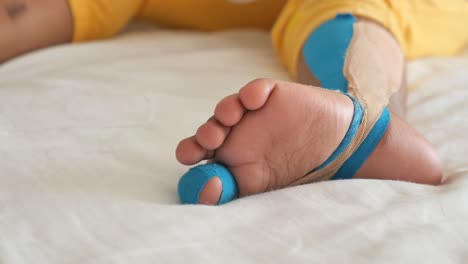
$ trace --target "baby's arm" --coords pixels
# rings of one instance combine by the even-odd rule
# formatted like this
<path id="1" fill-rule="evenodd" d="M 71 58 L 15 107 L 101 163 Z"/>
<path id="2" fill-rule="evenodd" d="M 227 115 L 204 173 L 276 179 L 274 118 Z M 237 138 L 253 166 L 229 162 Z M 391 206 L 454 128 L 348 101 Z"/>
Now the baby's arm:
<path id="1" fill-rule="evenodd" d="M 66 0 L 33 0 L 21 1 L 17 0 L 10 1 L 4 0 L 0 0 L 0 63 L 25 53 L 38 49 L 71 41 L 72 32 L 73 30 L 72 17 Z"/>
<path id="2" fill-rule="evenodd" d="M 79 42 L 106 38 L 112 36 L 121 30 L 135 15 L 144 2 L 140 0 L 117 1 L 113 0 L 0 0 L 0 63 L 17 56 L 34 50 L 54 45 L 70 42 Z"/>

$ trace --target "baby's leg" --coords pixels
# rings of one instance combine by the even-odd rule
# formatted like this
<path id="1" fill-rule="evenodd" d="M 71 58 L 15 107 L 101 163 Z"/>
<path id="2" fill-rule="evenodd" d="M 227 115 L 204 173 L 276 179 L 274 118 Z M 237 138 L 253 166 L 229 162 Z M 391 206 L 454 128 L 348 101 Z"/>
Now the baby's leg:
<path id="1" fill-rule="evenodd" d="M 66 0 L 0 0 L 0 63 L 25 53 L 38 49 L 54 45 L 65 43 L 71 40 L 73 28 L 72 16 Z"/>
<path id="2" fill-rule="evenodd" d="M 341 46 L 346 53 L 347 62 L 340 62 L 344 65 L 342 70 L 337 69 L 325 70 L 328 66 L 326 60 L 335 60 L 331 57 L 323 57 L 325 65 L 310 60 L 324 55 L 321 54 L 334 54 L 334 50 L 330 51 L 319 43 L 306 44 L 298 62 L 298 81 L 328 88 L 333 88 L 347 91 L 348 85 L 350 89 L 359 90 L 372 89 L 371 93 L 377 94 L 381 96 L 368 96 L 365 103 L 371 105 L 383 99 L 388 103 L 391 114 L 391 120 L 386 131 L 382 136 L 381 140 L 367 160 L 356 174 L 357 178 L 397 179 L 418 182 L 429 182 L 436 183 L 440 181 L 441 174 L 440 161 L 435 151 L 429 142 L 415 130 L 403 121 L 406 114 L 406 100 L 407 94 L 405 66 L 402 49 L 390 33 L 378 24 L 362 18 L 358 19 L 348 16 L 341 16 L 336 19 L 337 23 L 328 26 L 328 29 L 333 28 L 337 29 L 348 23 L 351 27 L 354 20 L 354 30 L 351 43 L 339 40 L 347 35 L 334 32 L 326 33 L 322 30 L 319 36 L 330 40 L 324 45 Z M 385 93 L 386 89 L 390 91 L 398 91 L 387 102 L 390 93 Z M 378 132 L 373 135 L 371 130 L 368 137 L 379 137 Z M 341 77 L 345 86 L 339 88 Z M 306 50 L 314 47 L 319 50 Z M 336 76 L 335 80 L 330 79 L 330 76 Z M 341 44 L 332 42 L 337 39 Z M 311 37 L 314 42 L 318 39 Z M 401 169 L 406 167 L 412 170 Z M 317 74 L 313 74 L 316 69 Z M 362 144 L 366 144 L 366 140 Z"/>
<path id="3" fill-rule="evenodd" d="M 406 119 L 407 98 L 408 94 L 407 85 L 406 70 L 406 66 L 402 73 L 403 77 L 402 82 L 400 88 L 390 99 L 389 105 L 389 109 L 393 112 L 399 115 L 401 119 Z M 313 86 L 320 87 L 320 83 L 317 79 L 311 72 L 305 63 L 303 55 L 301 56 L 298 62 L 298 78 L 297 82 L 303 84 L 311 85 Z"/>
<path id="4" fill-rule="evenodd" d="M 329 179 L 332 175 L 309 178 L 311 171 L 324 171 L 323 164 L 336 162 L 352 143 L 336 157 L 330 159 L 340 148 L 346 137 L 357 140 L 351 129 L 354 125 L 358 107 L 344 94 L 314 87 L 268 80 L 261 80 L 247 84 L 239 93 L 227 97 L 218 104 L 211 119 L 200 127 L 194 136 L 181 141 L 177 150 L 177 157 L 180 162 L 187 165 L 195 164 L 204 159 L 212 159 L 227 166 L 237 181 L 240 196 L 258 193 L 291 185 Z M 367 160 L 363 159 L 354 169 L 359 169 L 355 177 L 364 178 L 403 180 L 428 184 L 439 184 L 441 180 L 441 171 L 440 162 L 431 145 L 419 134 L 396 115 L 392 113 L 388 128 L 378 135 L 377 146 L 373 147 Z M 359 24 L 364 33 L 353 35 L 353 48 L 346 54 L 347 66 L 344 70 L 349 75 L 351 87 L 383 89 L 376 92 L 388 94 L 387 90 L 397 90 L 404 82 L 404 61 L 399 47 L 388 31 L 371 23 Z M 216 204 L 222 196 L 223 185 L 218 177 L 213 177 L 198 194 L 198 203 Z M 302 68 L 303 75 L 299 72 L 299 80 L 304 83 L 324 86 L 329 85 L 319 76 L 307 68 Z M 368 115 L 368 124 L 373 124 L 378 117 L 374 110 L 374 116 Z M 332 71 L 343 72 L 343 66 L 325 71 L 324 75 L 329 75 Z M 349 178 L 355 174 L 354 170 L 344 171 L 344 177 Z M 363 45 L 376 42 L 386 45 Z M 367 101 L 364 107 L 368 108 L 372 101 Z M 364 64 L 359 62 L 361 58 L 365 58 Z M 397 100 L 402 106 L 405 102 Z M 319 63 L 317 67 L 326 67 Z"/>

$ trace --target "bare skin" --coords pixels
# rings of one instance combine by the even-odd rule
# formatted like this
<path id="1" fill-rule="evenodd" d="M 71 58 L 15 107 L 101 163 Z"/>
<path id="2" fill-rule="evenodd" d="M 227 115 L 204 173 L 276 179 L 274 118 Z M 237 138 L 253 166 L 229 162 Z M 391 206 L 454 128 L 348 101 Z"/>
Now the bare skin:
<path id="1" fill-rule="evenodd" d="M 0 63 L 25 53 L 54 45 L 70 42 L 72 37 L 73 27 L 72 16 L 66 0 L 0 0 Z"/>
<path id="2" fill-rule="evenodd" d="M 240 197 L 286 187 L 324 162 L 338 146 L 347 131 L 352 117 L 353 107 L 349 97 L 320 88 L 272 80 L 258 80 L 248 84 L 237 94 L 226 97 L 216 106 L 213 117 L 199 128 L 194 136 L 180 141 L 176 151 L 177 158 L 182 164 L 193 165 L 205 159 L 209 159 L 225 164 L 232 172 L 239 186 Z M 441 183 L 442 173 L 440 160 L 431 144 L 400 117 L 406 115 L 406 82 L 404 64 L 401 68 L 387 69 L 381 74 L 393 74 L 401 77 L 401 90 L 390 99 L 391 121 L 386 132 L 374 151 L 353 178 L 400 180 L 418 183 L 436 185 Z M 216 177 L 209 181 L 200 194 L 200 203 L 211 205 L 216 204 L 220 197 L 222 186 L 220 179 Z M 305 65 L 302 59 L 298 65 L 298 82 L 310 85 L 321 86 Z M 394 56 L 402 56 L 401 49 L 382 51 L 383 52 L 395 52 Z M 389 34 L 386 30 L 382 28 L 383 34 Z"/>
<path id="3" fill-rule="evenodd" d="M 177 159 L 183 164 L 192 165 L 204 160 L 212 160 L 226 164 L 233 173 L 239 185 L 240 197 L 285 187 L 325 161 L 341 142 L 349 126 L 353 112 L 353 105 L 349 98 L 343 95 L 320 88 L 285 82 L 261 79 L 251 82 L 241 89 L 239 93 L 226 97 L 215 108 L 213 117 L 199 128 L 196 134 L 180 142 L 176 150 Z M 440 162 L 432 146 L 419 134 L 399 117 L 405 114 L 406 89 L 402 89 L 391 101 L 392 121 L 385 135 L 369 158 L 354 177 L 363 178 L 402 180 L 428 184 L 439 184 L 441 180 L 441 169 Z M 72 16 L 66 0 L 0 0 L 0 63 L 25 53 L 38 49 L 71 41 L 73 30 Z M 221 182 L 216 176 L 205 187 L 200 196 L 201 202 L 207 204 L 217 204 L 221 191 Z M 303 65 L 299 65 L 299 82 L 320 86 Z M 404 73 L 404 68 L 398 69 L 400 74 Z"/>
<path id="4" fill-rule="evenodd" d="M 187 165 L 193 165 L 204 159 L 211 159 L 226 164 L 236 178 L 241 197 L 281 188 L 287 186 L 324 162 L 343 139 L 352 118 L 353 108 L 352 103 L 348 97 L 321 88 L 271 80 L 258 80 L 248 84 L 237 94 L 226 97 L 216 107 L 214 117 L 200 127 L 195 136 L 182 140 L 175 152 L 180 163 Z M 355 177 L 362 178 L 401 180 L 435 185 L 441 182 L 441 172 L 439 160 L 430 144 L 418 133 L 393 113 L 389 128 L 375 150 L 358 172 Z M 216 177 L 209 182 L 200 195 L 200 202 L 206 204 L 217 204 L 222 186 L 220 180 Z"/>

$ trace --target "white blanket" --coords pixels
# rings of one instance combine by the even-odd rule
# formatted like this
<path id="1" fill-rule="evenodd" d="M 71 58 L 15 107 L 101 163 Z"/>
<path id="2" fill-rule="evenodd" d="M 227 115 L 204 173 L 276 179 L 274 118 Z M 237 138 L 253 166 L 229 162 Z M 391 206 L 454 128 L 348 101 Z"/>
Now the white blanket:
<path id="1" fill-rule="evenodd" d="M 441 187 L 433 187 L 401 182 L 361 180 L 327 182 L 296 187 L 238 200 L 221 207 L 180 206 L 176 192 L 176 183 L 186 169 L 175 161 L 174 150 L 179 139 L 191 135 L 199 124 L 208 118 L 217 101 L 226 95 L 237 91 L 243 84 L 257 77 L 288 78 L 285 69 L 278 63 L 267 33 L 250 31 L 209 34 L 182 32 L 132 32 L 110 41 L 58 47 L 23 56 L 0 67 L 0 264 L 77 263 L 376 263 L 467 263 L 468 254 L 468 54 L 453 58 L 436 58 L 413 62 L 409 65 L 410 83 L 419 89 L 409 97 L 410 123 L 415 126 L 435 144 L 443 159 L 447 179 Z"/>

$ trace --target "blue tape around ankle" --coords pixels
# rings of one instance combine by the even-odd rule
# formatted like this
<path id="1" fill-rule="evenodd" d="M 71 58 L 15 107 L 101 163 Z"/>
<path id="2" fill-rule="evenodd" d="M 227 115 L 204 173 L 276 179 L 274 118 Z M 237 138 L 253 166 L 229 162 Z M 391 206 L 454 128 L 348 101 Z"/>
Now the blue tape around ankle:
<path id="1" fill-rule="evenodd" d="M 370 155 L 377 145 L 387 129 L 390 121 L 390 114 L 387 108 L 384 108 L 384 110 L 376 123 L 371 130 L 367 137 L 353 154 L 342 166 L 335 175 L 331 178 L 332 180 L 345 179 L 351 179 L 360 168 Z"/>
<path id="2" fill-rule="evenodd" d="M 348 95 L 352 99 L 354 106 L 354 115 L 347 132 L 345 136 L 338 147 L 326 161 L 318 167 L 311 171 L 309 174 L 319 170 L 323 168 L 329 164 L 337 158 L 349 145 L 352 141 L 362 121 L 363 115 L 364 113 L 361 104 L 354 98 Z"/>
<path id="3" fill-rule="evenodd" d="M 313 32 L 305 42 L 302 52 L 306 64 L 316 78 L 320 81 L 323 88 L 334 90 L 338 90 L 344 93 L 348 92 L 348 82 L 343 73 L 344 63 L 347 51 L 354 33 L 353 25 L 358 21 L 352 14 L 338 14 L 336 18 L 324 23 Z M 390 115 L 386 107 L 367 137 L 352 156 L 347 160 L 332 179 L 348 179 L 352 178 L 372 152 L 384 134 L 390 121 Z M 356 102 L 354 102 L 355 108 L 355 115 L 348 131 L 342 142 L 329 159 L 323 164 L 314 170 L 315 171 L 323 168 L 335 159 L 345 150 L 352 140 L 360 124 L 356 122 L 356 115 L 359 115 L 359 111 L 356 111 Z M 360 119 L 362 119 L 362 113 Z"/>
<path id="4" fill-rule="evenodd" d="M 223 165 L 216 163 L 211 163 L 209 164 L 200 165 L 191 169 L 185 174 L 183 175 L 178 184 L 178 192 L 180 200 L 184 204 L 197 204 L 200 202 L 199 195 L 202 190 L 205 186 L 212 178 L 217 177 L 221 180 L 222 186 L 222 192 L 219 200 L 217 204 L 219 205 L 233 200 L 237 197 L 238 189 L 236 181 L 230 171 Z"/>

